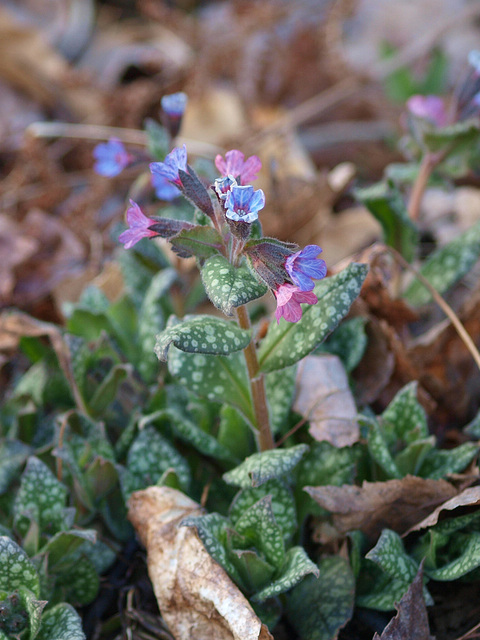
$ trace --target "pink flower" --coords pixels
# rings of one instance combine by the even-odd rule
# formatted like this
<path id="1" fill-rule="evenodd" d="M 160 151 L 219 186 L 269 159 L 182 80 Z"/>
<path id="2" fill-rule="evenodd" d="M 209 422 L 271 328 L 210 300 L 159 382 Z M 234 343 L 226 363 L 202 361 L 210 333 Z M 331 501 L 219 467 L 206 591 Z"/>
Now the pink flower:
<path id="1" fill-rule="evenodd" d="M 443 127 L 447 124 L 448 118 L 444 100 L 440 97 L 435 95 L 414 95 L 408 99 L 406 105 L 409 112 L 416 117 L 429 121 L 439 127 Z"/>
<path id="2" fill-rule="evenodd" d="M 260 171 L 262 164 L 259 158 L 255 155 L 251 156 L 245 161 L 243 153 L 238 150 L 231 150 L 225 153 L 225 159 L 220 155 L 216 155 L 215 162 L 216 167 L 223 177 L 233 176 L 240 185 L 244 186 L 249 184 L 259 176 L 255 175 Z"/>
<path id="3" fill-rule="evenodd" d="M 157 237 L 159 234 L 148 228 L 156 223 L 156 221 L 144 215 L 138 204 L 131 200 L 130 201 L 132 207 L 127 210 L 127 222 L 130 227 L 119 235 L 119 241 L 125 245 L 125 250 L 130 248 L 143 238 L 148 237 Z"/>
<path id="4" fill-rule="evenodd" d="M 312 291 L 302 291 L 295 285 L 287 283 L 281 285 L 274 291 L 277 301 L 277 308 L 275 314 L 278 324 L 282 316 L 288 322 L 298 322 L 302 316 L 302 310 L 300 303 L 316 304 L 318 300 L 317 296 Z"/>

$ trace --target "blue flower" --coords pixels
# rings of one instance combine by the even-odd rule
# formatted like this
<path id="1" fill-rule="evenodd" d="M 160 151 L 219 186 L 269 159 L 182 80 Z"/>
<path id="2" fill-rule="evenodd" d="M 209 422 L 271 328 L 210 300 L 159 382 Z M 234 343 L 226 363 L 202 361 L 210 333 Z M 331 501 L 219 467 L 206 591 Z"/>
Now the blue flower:
<path id="1" fill-rule="evenodd" d="M 320 279 L 326 276 L 327 270 L 325 261 L 316 257 L 323 251 L 318 245 L 309 245 L 300 251 L 295 253 L 287 258 L 285 262 L 285 268 L 293 283 L 302 291 L 311 291 L 314 287 L 313 279 Z"/>
<path id="2" fill-rule="evenodd" d="M 113 177 L 121 173 L 124 168 L 132 162 L 132 156 L 126 150 L 122 142 L 119 139 L 113 138 L 106 143 L 98 144 L 94 149 L 93 154 L 96 160 L 94 170 L 99 174 L 108 177 Z"/>
<path id="3" fill-rule="evenodd" d="M 178 118 L 184 115 L 188 99 L 186 94 L 182 92 L 166 95 L 161 98 L 161 104 L 162 110 L 169 116 Z"/>
<path id="4" fill-rule="evenodd" d="M 255 192 L 253 187 L 249 185 L 245 186 L 238 186 L 232 186 L 228 194 L 225 202 L 226 212 L 226 217 L 234 221 L 251 223 L 258 219 L 258 211 L 264 207 L 265 203 L 265 197 L 264 192 L 260 189 Z"/>
<path id="5" fill-rule="evenodd" d="M 179 170 L 187 171 L 187 152 L 186 147 L 184 144 L 182 148 L 174 148 L 165 158 L 165 162 L 155 162 L 150 164 L 150 169 L 153 175 L 162 177 L 179 187 L 183 186 L 182 185 L 179 175 Z"/>
<path id="6" fill-rule="evenodd" d="M 161 200 L 168 201 L 172 201 L 181 194 L 180 190 L 176 186 L 172 184 L 163 176 L 156 174 L 152 174 L 152 184 L 155 190 L 156 196 Z"/>
<path id="7" fill-rule="evenodd" d="M 234 186 L 238 186 L 236 181 L 231 175 L 223 178 L 217 178 L 214 184 L 214 188 L 220 200 L 225 201 L 230 190 Z"/>

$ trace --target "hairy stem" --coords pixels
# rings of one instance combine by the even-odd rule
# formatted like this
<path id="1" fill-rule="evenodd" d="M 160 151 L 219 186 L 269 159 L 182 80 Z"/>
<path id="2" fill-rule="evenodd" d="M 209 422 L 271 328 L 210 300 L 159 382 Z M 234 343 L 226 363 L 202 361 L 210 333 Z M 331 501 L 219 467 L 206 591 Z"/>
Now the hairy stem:
<path id="1" fill-rule="evenodd" d="M 259 366 L 255 346 L 252 339 L 244 351 L 249 376 L 254 409 L 258 432 L 258 441 L 260 452 L 274 448 L 274 441 L 270 426 L 268 409 L 265 388 L 264 375 L 259 372 Z M 250 320 L 245 305 L 236 308 L 238 325 L 243 329 L 251 329 Z"/>
<path id="2" fill-rule="evenodd" d="M 408 205 L 408 213 L 411 220 L 415 222 L 419 220 L 420 209 L 424 193 L 428 183 L 428 181 L 434 169 L 442 158 L 437 154 L 433 154 L 427 152 L 422 159 L 417 177 L 413 186 Z"/>

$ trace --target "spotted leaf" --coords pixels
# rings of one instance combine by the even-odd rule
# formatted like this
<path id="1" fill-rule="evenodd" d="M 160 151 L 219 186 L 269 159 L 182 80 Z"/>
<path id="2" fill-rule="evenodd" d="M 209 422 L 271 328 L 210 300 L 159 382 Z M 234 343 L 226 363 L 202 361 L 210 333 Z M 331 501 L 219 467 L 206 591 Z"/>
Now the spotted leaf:
<path id="1" fill-rule="evenodd" d="M 427 438 L 429 434 L 427 424 L 427 420 L 425 412 L 423 408 L 417 400 L 417 389 L 418 383 L 415 381 L 408 384 L 399 391 L 383 413 L 382 418 L 383 422 L 389 423 L 393 427 L 394 431 L 393 439 L 400 438 L 407 443 L 420 439 Z"/>
<path id="2" fill-rule="evenodd" d="M 94 543 L 96 539 L 97 532 L 93 529 L 77 529 L 79 530 L 63 531 L 55 534 L 42 549 L 42 554 L 48 554 L 48 564 L 50 569 L 70 555 L 74 553 L 77 549 L 87 541 Z"/>
<path id="3" fill-rule="evenodd" d="M 277 371 L 273 371 L 265 376 L 265 384 L 266 394 L 269 410 L 270 423 L 274 434 L 281 433 L 285 430 L 285 426 L 293 401 L 296 389 L 295 384 L 297 370 L 297 366 L 296 365 Z"/>
<path id="4" fill-rule="evenodd" d="M 443 294 L 470 270 L 480 255 L 480 222 L 478 222 L 469 229 L 461 234 L 445 246 L 433 252 L 420 269 L 420 273 L 439 293 Z M 403 294 L 409 304 L 416 307 L 431 301 L 431 294 L 419 280 L 413 280 Z"/>
<path id="5" fill-rule="evenodd" d="M 454 448 L 446 450 L 432 449 L 429 454 L 425 459 L 419 471 L 418 475 L 427 478 L 437 479 L 442 478 L 450 474 L 459 473 L 465 470 L 465 469 L 478 454 L 479 450 L 479 443 L 465 443 Z"/>
<path id="6" fill-rule="evenodd" d="M 286 596 L 287 604 L 287 617 L 301 640 L 334 640 L 337 636 L 338 632 L 351 618 L 353 611 L 355 591 L 355 580 L 349 564 L 346 560 L 338 556 L 321 558 L 319 565 L 320 579 L 309 575 Z"/>
<path id="7" fill-rule="evenodd" d="M 307 355 L 326 338 L 348 312 L 353 301 L 358 295 L 368 270 L 368 265 L 352 263 L 340 273 L 324 279 L 317 284 L 314 291 L 318 299 L 318 304 L 304 306 L 302 318 L 296 323 L 289 323 L 282 320 L 279 324 L 271 323 L 268 332 L 259 349 L 259 359 L 260 367 L 263 372 L 268 372 L 287 367 L 294 364 Z"/>
<path id="8" fill-rule="evenodd" d="M 230 404 L 235 407 L 241 412 L 251 425 L 255 425 L 255 420 L 250 392 L 247 369 L 243 353 L 233 353 L 228 356 L 219 356 L 215 357 L 208 355 L 187 353 L 171 346 L 169 354 L 168 366 L 171 374 L 177 378 L 179 382 L 198 395 L 213 401 Z"/>
<path id="9" fill-rule="evenodd" d="M 303 547 L 296 546 L 289 549 L 285 555 L 285 559 L 279 576 L 266 587 L 253 596 L 253 601 L 262 601 L 268 598 L 276 596 L 287 591 L 299 583 L 307 574 L 314 574 L 318 579 L 319 571 L 317 565 L 310 560 Z"/>
<path id="10" fill-rule="evenodd" d="M 72 606 L 66 603 L 62 603 L 53 607 L 43 614 L 40 630 L 35 640 L 85 640 L 86 637 L 82 629 L 82 625 L 80 617 Z"/>
<path id="11" fill-rule="evenodd" d="M 18 440 L 13 440 L 1 439 L 3 440 L 0 444 L 0 495 L 6 492 L 11 482 L 17 475 L 31 451 L 30 447 Z"/>
<path id="12" fill-rule="evenodd" d="M 91 560 L 82 554 L 79 554 L 67 571 L 63 571 L 58 576 L 56 583 L 57 588 L 63 589 L 65 594 L 64 598 L 76 606 L 82 606 L 88 604 L 94 600 L 97 595 L 100 584 L 99 577 L 96 569 Z"/>
<path id="13" fill-rule="evenodd" d="M 267 561 L 274 566 L 280 567 L 284 561 L 285 553 L 283 534 L 275 519 L 272 508 L 272 495 L 266 495 L 243 512 L 235 524 L 235 531 L 246 538 L 252 545 L 263 553 Z"/>
<path id="14" fill-rule="evenodd" d="M 436 568 L 428 568 L 425 565 L 425 574 L 432 579 L 438 581 L 451 581 L 456 580 L 467 574 L 480 566 L 480 533 L 474 532 L 461 536 L 461 543 L 456 546 L 461 547 L 461 551 L 457 557 L 444 565 Z"/>
<path id="15" fill-rule="evenodd" d="M 10 593 L 22 586 L 28 589 L 38 598 L 40 590 L 39 576 L 35 567 L 25 552 L 12 540 L 8 537 L 4 536 L 0 536 L 0 565 L 2 569 L 0 572 L 0 591 Z"/>
<path id="16" fill-rule="evenodd" d="M 211 227 L 203 226 L 196 226 L 191 229 L 185 229 L 170 239 L 173 249 L 179 256 L 184 257 L 195 256 L 198 258 L 208 258 L 212 256 L 218 255 L 222 248 L 222 239 L 217 230 Z"/>
<path id="17" fill-rule="evenodd" d="M 259 283 L 246 266 L 234 267 L 222 256 L 218 255 L 210 258 L 205 262 L 201 273 L 206 292 L 213 304 L 227 315 L 232 315 L 234 308 L 263 296 L 267 291 L 267 286 Z"/>
<path id="18" fill-rule="evenodd" d="M 22 586 L 18 590 L 18 594 L 25 610 L 28 616 L 29 631 L 28 640 L 34 640 L 36 637 L 41 624 L 42 617 L 42 613 L 47 603 L 45 600 L 37 600 L 33 593 L 28 589 Z"/>
<path id="19" fill-rule="evenodd" d="M 299 462 L 308 449 L 308 445 L 301 444 L 287 449 L 276 449 L 254 454 L 244 460 L 242 464 L 223 475 L 223 480 L 229 484 L 243 488 L 257 487 L 274 478 L 280 478 L 292 471 Z"/>
<path id="20" fill-rule="evenodd" d="M 235 324 L 222 319 L 206 315 L 199 315 L 195 316 L 187 316 L 184 321 L 171 325 L 156 337 L 155 353 L 160 360 L 166 361 L 171 343 L 180 350 L 190 353 L 199 353 L 213 355 L 228 355 L 244 348 L 249 344 L 251 337 L 251 332 L 240 328 Z"/>

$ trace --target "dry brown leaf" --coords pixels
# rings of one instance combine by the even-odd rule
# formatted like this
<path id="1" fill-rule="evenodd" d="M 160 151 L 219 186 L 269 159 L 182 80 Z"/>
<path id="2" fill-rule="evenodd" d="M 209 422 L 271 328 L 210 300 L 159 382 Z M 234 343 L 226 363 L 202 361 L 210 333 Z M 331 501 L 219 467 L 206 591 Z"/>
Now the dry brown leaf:
<path id="1" fill-rule="evenodd" d="M 420 522 L 408 530 L 404 535 L 406 535 L 414 531 L 418 531 L 425 528 L 433 526 L 437 524 L 441 511 L 450 511 L 462 507 L 469 507 L 478 506 L 480 503 L 480 486 L 468 488 L 439 506 L 430 514 Z"/>
<path id="2" fill-rule="evenodd" d="M 388 528 L 402 534 L 424 517 L 432 512 L 438 505 L 455 496 L 457 492 L 453 486 L 444 480 L 425 479 L 409 475 L 404 478 L 372 483 L 364 482 L 362 487 L 346 485 L 340 487 L 332 486 L 306 487 L 307 493 L 321 506 L 333 514 L 333 522 L 338 531 L 345 533 L 351 530 L 360 529 L 372 540 L 377 538 L 383 528 Z"/>
<path id="3" fill-rule="evenodd" d="M 313 438 L 318 441 L 327 441 L 336 447 L 350 446 L 359 440 L 359 427 L 356 419 L 357 411 L 345 370 L 339 358 L 334 355 L 312 356 L 303 359 L 299 366 L 296 383 L 296 396 L 293 409 L 308 420 L 310 424 L 309 431 Z"/>
<path id="4" fill-rule="evenodd" d="M 202 511 L 199 505 L 179 491 L 166 487 L 153 487 L 133 493 L 129 501 L 129 517 L 147 551 L 149 573 L 162 615 L 177 640 L 273 640 L 272 636 L 256 615 L 246 599 L 220 566 L 210 556 L 192 528 L 178 526 L 187 515 L 200 515 Z"/>

